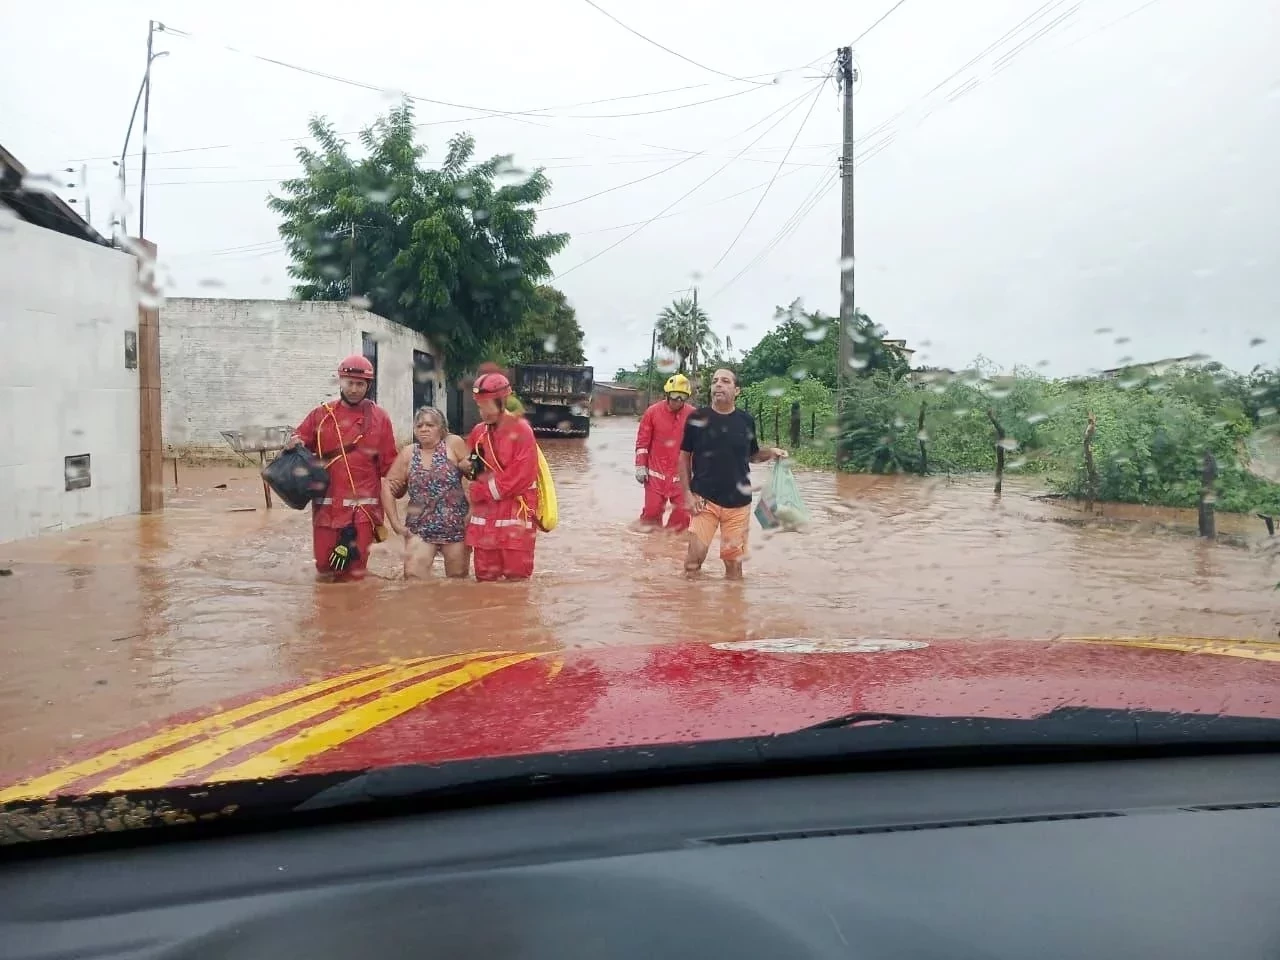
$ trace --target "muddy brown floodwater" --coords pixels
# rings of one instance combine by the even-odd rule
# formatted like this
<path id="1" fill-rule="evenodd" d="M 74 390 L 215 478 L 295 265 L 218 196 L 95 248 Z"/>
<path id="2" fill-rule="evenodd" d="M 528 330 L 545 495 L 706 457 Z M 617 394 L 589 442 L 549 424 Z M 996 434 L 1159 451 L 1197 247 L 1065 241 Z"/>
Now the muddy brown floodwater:
<path id="1" fill-rule="evenodd" d="M 725 583 L 711 561 L 707 579 L 688 583 L 681 574 L 682 542 L 631 530 L 643 496 L 633 477 L 634 420 L 598 420 L 588 441 L 545 441 L 561 501 L 561 526 L 538 541 L 536 577 L 524 584 L 401 580 L 398 547 L 377 546 L 366 582 L 317 586 L 311 568 L 308 513 L 265 508 L 255 468 L 181 468 L 162 515 L 125 518 L 34 540 L 0 545 L 0 563 L 13 573 L 0 579 L 0 771 L 29 767 L 77 745 L 262 688 L 398 658 L 487 649 L 527 649 L 769 637 L 1046 638 L 1067 635 L 1159 635 L 1276 638 L 1279 564 L 1259 520 L 1219 517 L 1224 543 L 1196 539 L 1193 513 L 1107 506 L 1105 522 L 1084 524 L 1081 509 L 1032 499 L 1039 489 L 1032 480 L 1006 480 L 1003 499 L 992 498 L 990 479 L 847 477 L 802 471 L 799 482 L 816 522 L 811 533 L 765 535 L 755 526 L 745 583 Z"/>

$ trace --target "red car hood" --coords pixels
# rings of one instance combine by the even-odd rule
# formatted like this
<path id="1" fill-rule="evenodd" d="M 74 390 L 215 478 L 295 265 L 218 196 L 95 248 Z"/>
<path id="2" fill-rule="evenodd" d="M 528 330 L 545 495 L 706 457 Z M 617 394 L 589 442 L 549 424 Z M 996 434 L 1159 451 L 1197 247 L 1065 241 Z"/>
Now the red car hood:
<path id="1" fill-rule="evenodd" d="M 273 688 L 210 713 L 185 715 L 52 761 L 41 770 L 0 771 L 0 803 L 74 795 L 276 777 L 292 773 L 332 773 L 401 764 L 781 734 L 855 711 L 1030 718 L 1065 705 L 1280 718 L 1280 645 L 1257 641 L 1129 638 L 1073 638 L 1050 641 L 841 641 L 767 640 L 529 653 L 488 651 L 383 664 L 300 686 Z"/>

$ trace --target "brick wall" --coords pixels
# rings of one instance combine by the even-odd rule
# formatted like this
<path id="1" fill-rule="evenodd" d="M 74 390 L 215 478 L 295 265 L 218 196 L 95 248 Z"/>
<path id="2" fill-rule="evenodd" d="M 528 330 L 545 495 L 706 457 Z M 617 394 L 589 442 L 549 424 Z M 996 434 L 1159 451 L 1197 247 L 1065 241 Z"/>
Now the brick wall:
<path id="1" fill-rule="evenodd" d="M 447 413 L 448 398 L 442 371 L 443 357 L 423 336 L 350 304 L 335 302 L 169 298 L 160 309 L 160 338 L 164 440 L 167 453 L 189 458 L 228 457 L 231 449 L 219 432 L 296 424 L 319 402 L 337 395 L 336 366 L 347 355 L 362 353 L 362 333 L 370 333 L 378 344 L 377 402 L 390 414 L 399 442 L 411 437 L 415 349 L 435 356 L 435 405 Z"/>

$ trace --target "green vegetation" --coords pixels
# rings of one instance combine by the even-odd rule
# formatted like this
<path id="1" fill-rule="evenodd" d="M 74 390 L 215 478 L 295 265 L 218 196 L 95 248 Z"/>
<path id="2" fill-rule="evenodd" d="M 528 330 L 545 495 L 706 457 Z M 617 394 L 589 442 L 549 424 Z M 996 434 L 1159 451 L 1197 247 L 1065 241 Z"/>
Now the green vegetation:
<path id="1" fill-rule="evenodd" d="M 475 140 L 465 133 L 451 138 L 439 168 L 424 167 L 425 150 L 416 143 L 412 106 L 407 100 L 360 134 L 361 157 L 355 159 L 327 119 L 315 117 L 308 127 L 318 147 L 302 146 L 296 152 L 306 172 L 281 184 L 280 194 L 267 202 L 281 218 L 280 233 L 287 243 L 296 298 L 307 300 L 350 300 L 423 333 L 444 348 L 447 368 L 460 373 L 482 360 L 508 360 L 554 338 L 557 344 L 543 354 L 580 355 L 581 331 L 561 293 L 538 284 L 551 277 L 550 259 L 568 244 L 568 234 L 537 232 L 535 208 L 546 199 L 552 186 L 542 170 L 522 171 L 505 155 L 473 163 Z"/>
<path id="2" fill-rule="evenodd" d="M 1091 441 L 1098 500 L 1191 508 L 1197 501 L 1203 455 L 1211 451 L 1217 462 L 1216 506 L 1220 511 L 1280 514 L 1280 485 L 1248 472 L 1250 450 L 1277 449 L 1280 370 L 1257 369 L 1243 376 L 1206 360 L 1159 369 L 1134 367 L 1110 379 L 1048 379 L 1025 367 L 1003 374 L 982 357 L 961 373 L 910 371 L 905 356 L 868 317 L 859 315 L 854 337 L 854 367 L 843 424 L 836 419 L 837 320 L 793 305 L 778 311 L 778 324 L 736 364 L 743 387 L 741 402 L 758 420 L 762 434 L 772 443 L 776 422 L 780 441 L 787 446 L 791 403 L 800 403 L 802 443 L 792 452 L 798 463 L 833 469 L 836 437 L 843 430 L 850 449 L 849 471 L 877 473 L 995 473 L 998 423 L 1009 476 L 1036 473 L 1049 490 L 1082 499 L 1090 493 L 1084 450 L 1085 433 L 1091 414 L 1097 424 Z"/>

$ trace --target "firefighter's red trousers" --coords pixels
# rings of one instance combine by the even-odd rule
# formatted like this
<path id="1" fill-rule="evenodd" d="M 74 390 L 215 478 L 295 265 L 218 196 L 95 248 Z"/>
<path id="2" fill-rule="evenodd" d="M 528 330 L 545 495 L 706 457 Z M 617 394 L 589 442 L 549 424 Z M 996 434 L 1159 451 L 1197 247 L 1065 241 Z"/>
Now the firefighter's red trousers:
<path id="1" fill-rule="evenodd" d="M 527 579 L 532 576 L 534 568 L 534 549 L 531 544 L 528 548 L 512 549 L 491 549 L 473 548 L 473 569 L 476 581 L 494 581 L 502 579 Z"/>
<path id="2" fill-rule="evenodd" d="M 341 531 L 337 528 L 321 526 L 313 526 L 313 539 L 314 557 L 317 573 L 326 579 L 345 581 L 362 579 L 366 572 L 370 548 L 374 540 L 374 531 L 371 522 L 363 516 L 358 516 L 355 521 L 359 558 L 349 561 L 343 571 L 334 571 L 330 566 L 330 555 L 338 543 Z"/>
<path id="3" fill-rule="evenodd" d="M 652 480 L 645 485 L 644 505 L 640 519 L 642 523 L 657 526 L 662 525 L 664 511 L 669 502 L 673 508 L 666 522 L 666 529 L 675 532 L 683 532 L 689 527 L 690 517 L 684 505 L 683 493 L 678 486 L 673 491 L 668 487 L 660 485 Z"/>

